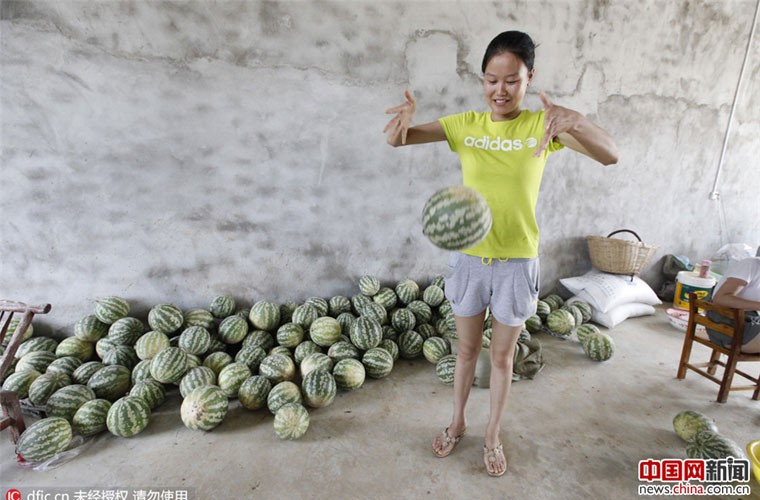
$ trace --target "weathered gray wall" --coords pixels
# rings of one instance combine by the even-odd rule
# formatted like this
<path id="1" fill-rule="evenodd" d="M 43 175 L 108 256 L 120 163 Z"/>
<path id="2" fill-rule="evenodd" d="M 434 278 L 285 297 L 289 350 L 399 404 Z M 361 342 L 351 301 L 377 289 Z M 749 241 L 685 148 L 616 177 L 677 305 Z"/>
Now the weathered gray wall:
<path id="1" fill-rule="evenodd" d="M 722 176 L 720 201 L 708 201 L 750 28 L 755 0 L 677 1 L 588 0 L 483 2 L 297 1 L 2 1 L 2 163 L 0 249 L 0 298 L 55 304 L 50 320 L 65 328 L 91 310 L 95 297 L 114 294 L 129 298 L 138 308 L 169 301 L 184 307 L 204 306 L 217 293 L 232 293 L 244 304 L 266 298 L 282 301 L 355 293 L 357 276 L 371 272 L 390 282 L 406 277 L 424 279 L 445 271 L 445 255 L 421 236 L 418 214 L 427 197 L 438 187 L 460 182 L 457 159 L 443 143 L 399 150 L 388 147 L 381 131 L 387 119 L 383 109 L 401 102 L 404 87 L 412 87 L 419 99 L 418 123 L 471 108 L 485 109 L 479 81 L 480 58 L 490 38 L 504 29 L 523 29 L 538 41 L 537 76 L 525 106 L 538 109 L 537 91 L 544 90 L 557 102 L 583 111 L 616 135 L 622 154 L 619 165 L 606 169 L 568 150 L 553 156 L 546 171 L 538 210 L 542 234 L 543 294 L 553 289 L 558 278 L 585 272 L 590 266 L 583 236 L 631 227 L 665 253 L 704 258 L 726 242 L 760 243 L 759 163 L 760 35 L 753 45 Z M 657 264 L 643 275 L 654 284 L 658 278 Z"/>

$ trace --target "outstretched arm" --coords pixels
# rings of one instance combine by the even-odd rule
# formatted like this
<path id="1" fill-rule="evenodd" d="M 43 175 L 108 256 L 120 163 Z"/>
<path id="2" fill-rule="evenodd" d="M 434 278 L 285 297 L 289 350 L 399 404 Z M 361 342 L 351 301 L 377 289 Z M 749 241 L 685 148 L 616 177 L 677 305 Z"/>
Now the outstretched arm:
<path id="1" fill-rule="evenodd" d="M 406 102 L 398 106 L 386 110 L 386 114 L 396 114 L 388 123 L 383 130 L 387 135 L 387 143 L 395 147 L 410 144 L 418 144 L 446 140 L 445 132 L 438 121 L 412 127 L 410 126 L 416 107 L 416 101 L 410 91 L 405 91 Z"/>
<path id="2" fill-rule="evenodd" d="M 738 278 L 729 277 L 718 290 L 715 291 L 712 299 L 714 303 L 723 306 L 737 309 L 760 310 L 760 302 L 746 299 L 738 296 L 741 291 L 748 283 Z"/>
<path id="3" fill-rule="evenodd" d="M 533 156 L 540 156 L 548 146 L 549 142 L 556 138 L 560 143 L 605 165 L 615 164 L 618 160 L 618 150 L 614 140 L 609 133 L 578 112 L 552 103 L 543 91 L 540 95 L 545 109 L 545 132 L 543 141 Z"/>

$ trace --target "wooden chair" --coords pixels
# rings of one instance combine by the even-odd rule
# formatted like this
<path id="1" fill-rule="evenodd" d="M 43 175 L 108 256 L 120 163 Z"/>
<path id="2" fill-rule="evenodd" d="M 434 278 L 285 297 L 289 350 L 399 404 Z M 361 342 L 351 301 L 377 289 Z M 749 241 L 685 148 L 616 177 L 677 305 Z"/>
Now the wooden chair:
<path id="1" fill-rule="evenodd" d="M 21 313 L 21 318 L 5 350 L 2 354 L 0 365 L 0 380 L 3 380 L 13 360 L 19 346 L 22 342 L 24 333 L 31 323 L 35 314 L 46 314 L 51 308 L 50 304 L 31 306 L 22 303 L 9 301 L 0 301 L 0 344 L 1 346 L 8 332 L 14 313 Z M 0 431 L 10 427 L 11 440 L 16 443 L 20 435 L 25 429 L 25 425 L 18 396 L 14 391 L 0 390 L 0 407 L 2 407 L 2 415 L 0 419 Z"/>
<path id="2" fill-rule="evenodd" d="M 688 368 L 720 385 L 717 401 L 723 404 L 727 399 L 730 390 L 754 390 L 752 400 L 757 400 L 760 396 L 760 376 L 753 376 L 737 368 L 737 363 L 753 361 L 760 362 L 760 354 L 749 354 L 741 352 L 745 319 L 743 310 L 719 306 L 709 301 L 700 299 L 693 292 L 689 296 L 689 305 L 690 315 L 677 375 L 677 379 L 684 379 Z M 708 339 L 696 336 L 697 325 L 701 325 L 731 337 L 731 345 L 727 347 L 714 343 Z M 713 350 L 708 362 L 693 364 L 689 362 L 694 341 L 704 345 Z M 712 311 L 732 321 L 730 325 L 712 321 L 705 315 L 700 314 L 700 311 Z M 732 386 L 735 373 L 750 381 L 751 385 Z M 722 378 L 716 377 L 716 370 L 719 365 L 723 368 Z M 727 357 L 725 362 L 720 359 L 723 354 Z"/>

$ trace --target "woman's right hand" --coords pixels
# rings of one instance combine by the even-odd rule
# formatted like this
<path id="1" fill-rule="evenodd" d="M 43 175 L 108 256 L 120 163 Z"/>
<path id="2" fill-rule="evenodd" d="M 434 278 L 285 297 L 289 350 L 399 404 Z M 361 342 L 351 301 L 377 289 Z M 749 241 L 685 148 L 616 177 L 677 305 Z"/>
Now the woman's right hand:
<path id="1" fill-rule="evenodd" d="M 406 144 L 408 130 L 411 124 L 412 119 L 416 109 L 416 101 L 411 92 L 407 89 L 404 93 L 407 101 L 398 106 L 390 108 L 385 111 L 386 114 L 396 114 L 388 123 L 382 131 L 387 134 L 387 142 L 392 145 L 399 145 L 399 137 L 401 145 Z"/>

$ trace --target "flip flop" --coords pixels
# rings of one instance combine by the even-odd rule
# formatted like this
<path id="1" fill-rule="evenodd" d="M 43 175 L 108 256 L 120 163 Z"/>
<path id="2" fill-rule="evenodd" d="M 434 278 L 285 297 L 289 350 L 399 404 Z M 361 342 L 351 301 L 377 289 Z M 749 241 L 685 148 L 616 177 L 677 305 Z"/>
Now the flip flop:
<path id="1" fill-rule="evenodd" d="M 454 449 L 464 435 L 466 430 L 462 430 L 461 434 L 455 437 L 450 436 L 448 432 L 448 427 L 441 433 L 441 443 L 443 446 L 443 451 L 436 451 L 435 447 L 433 450 L 434 453 L 437 457 L 442 458 L 447 457 Z"/>
<path id="2" fill-rule="evenodd" d="M 484 460 L 486 467 L 486 472 L 490 475 L 488 476 L 497 477 L 501 476 L 506 472 L 507 466 L 507 462 L 503 452 L 503 447 L 501 443 L 499 445 L 493 448 L 489 448 L 484 445 Z M 499 454 L 504 461 L 505 467 L 501 472 L 492 472 L 489 466 L 494 464 L 499 461 Z"/>

